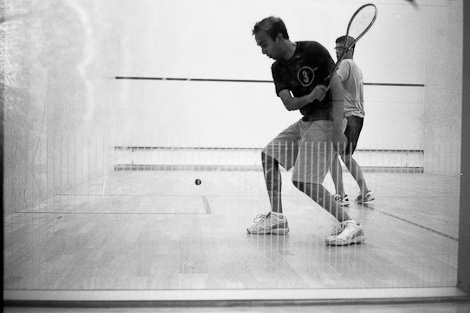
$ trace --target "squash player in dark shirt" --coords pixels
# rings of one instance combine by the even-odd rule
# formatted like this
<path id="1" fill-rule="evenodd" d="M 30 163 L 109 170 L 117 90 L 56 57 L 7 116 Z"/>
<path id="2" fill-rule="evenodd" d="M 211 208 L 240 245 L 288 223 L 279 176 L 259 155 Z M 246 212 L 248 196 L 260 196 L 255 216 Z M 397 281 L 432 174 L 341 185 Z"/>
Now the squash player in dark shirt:
<path id="1" fill-rule="evenodd" d="M 335 217 L 338 221 L 331 234 L 326 239 L 327 245 L 346 245 L 364 242 L 364 232 L 361 226 L 351 219 L 322 184 L 331 164 L 334 155 L 344 146 L 346 139 L 343 133 L 343 121 L 344 99 L 342 87 L 337 75 L 331 75 L 329 87 L 325 82 L 335 65 L 328 51 L 320 44 L 313 41 L 291 42 L 285 24 L 280 18 L 270 16 L 255 24 L 252 33 L 263 54 L 275 60 L 271 68 L 277 94 L 288 111 L 297 110 L 303 115 L 299 121 L 288 127 L 272 140 L 262 151 L 262 163 L 271 206 L 271 211 L 266 214 L 261 214 L 256 217 L 253 225 L 247 229 L 249 234 L 287 234 L 289 230 L 287 219 L 283 212 L 281 198 L 281 177 L 279 164 L 287 170 L 293 168 L 292 177 L 293 184 Z"/>

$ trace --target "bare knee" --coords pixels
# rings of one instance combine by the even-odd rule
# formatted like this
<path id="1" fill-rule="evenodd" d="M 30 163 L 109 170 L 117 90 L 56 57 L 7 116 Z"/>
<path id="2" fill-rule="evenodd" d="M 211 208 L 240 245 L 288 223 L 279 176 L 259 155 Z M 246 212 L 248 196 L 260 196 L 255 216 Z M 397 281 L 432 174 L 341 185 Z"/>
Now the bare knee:
<path id="1" fill-rule="evenodd" d="M 318 196 L 323 194 L 324 188 L 321 184 L 313 183 L 308 183 L 296 181 L 292 181 L 295 187 L 301 191 L 311 196 L 313 196 L 318 197 Z"/>

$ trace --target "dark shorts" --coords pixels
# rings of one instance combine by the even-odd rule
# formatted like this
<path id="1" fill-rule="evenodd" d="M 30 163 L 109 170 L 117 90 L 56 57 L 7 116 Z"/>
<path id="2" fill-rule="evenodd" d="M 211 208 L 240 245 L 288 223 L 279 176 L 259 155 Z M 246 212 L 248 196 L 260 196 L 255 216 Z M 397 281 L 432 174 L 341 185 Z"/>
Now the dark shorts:
<path id="1" fill-rule="evenodd" d="M 344 152 L 346 155 L 350 154 L 352 155 L 356 149 L 358 141 L 363 125 L 364 118 L 352 115 L 352 116 L 347 117 L 347 125 L 344 133 L 348 140 L 347 147 L 346 151 Z"/>

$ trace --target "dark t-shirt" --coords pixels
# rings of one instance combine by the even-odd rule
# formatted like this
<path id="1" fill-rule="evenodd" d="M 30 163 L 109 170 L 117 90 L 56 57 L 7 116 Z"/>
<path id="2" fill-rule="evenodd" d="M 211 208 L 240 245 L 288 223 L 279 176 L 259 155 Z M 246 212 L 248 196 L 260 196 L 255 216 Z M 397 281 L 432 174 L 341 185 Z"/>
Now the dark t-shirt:
<path id="1" fill-rule="evenodd" d="M 294 97 L 300 97 L 309 94 L 318 84 L 326 84 L 325 80 L 333 69 L 335 64 L 328 51 L 322 45 L 317 42 L 311 41 L 302 41 L 296 43 L 297 47 L 293 56 L 290 60 L 286 61 L 281 59 L 274 62 L 271 68 L 276 90 L 278 97 L 281 90 L 287 89 L 291 91 Z M 316 102 L 307 105 L 300 109 L 301 114 L 310 121 L 320 120 L 330 120 L 331 97 L 329 91 L 325 98 L 320 102 Z"/>

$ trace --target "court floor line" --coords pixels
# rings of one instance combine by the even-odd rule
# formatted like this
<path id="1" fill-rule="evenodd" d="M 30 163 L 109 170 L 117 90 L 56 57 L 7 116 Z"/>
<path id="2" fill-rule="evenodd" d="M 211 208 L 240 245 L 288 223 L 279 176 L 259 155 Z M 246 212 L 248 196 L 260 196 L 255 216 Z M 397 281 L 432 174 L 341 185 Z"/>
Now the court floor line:
<path id="1" fill-rule="evenodd" d="M 207 196 L 202 196 L 202 200 L 204 208 L 204 213 L 171 212 L 157 212 L 153 213 L 145 212 L 77 212 L 55 211 L 15 211 L 15 213 L 24 214 L 32 213 L 37 214 L 56 214 L 79 215 L 201 215 L 212 214 L 211 207 Z M 362 205 L 367 208 L 401 221 L 449 239 L 457 242 L 460 240 L 453 236 L 444 233 L 427 226 L 420 224 L 399 216 L 377 209 L 367 204 Z M 126 195 L 105 195 L 104 197 L 126 197 L 133 196 L 156 197 L 174 197 L 174 195 L 135 195 L 130 194 Z M 102 197 L 100 194 L 61 194 L 58 196 L 91 196 Z M 178 195 L 181 196 L 199 196 L 197 195 Z"/>
<path id="2" fill-rule="evenodd" d="M 444 237 L 458 242 L 460 240 L 459 239 L 452 236 L 431 228 L 417 223 L 387 212 L 379 210 L 371 206 L 366 205 L 368 204 L 363 204 L 363 206 L 368 208 L 377 212 L 388 216 L 399 220 L 428 231 L 432 232 L 436 234 Z"/>
<path id="3" fill-rule="evenodd" d="M 103 181 L 103 185 L 101 195 L 103 197 L 105 196 L 106 184 L 106 176 L 105 174 Z"/>
<path id="4" fill-rule="evenodd" d="M 203 207 L 204 205 L 204 213 L 192 212 L 92 212 L 88 211 L 82 212 L 58 211 L 29 211 L 27 210 L 15 211 L 15 213 L 22 214 L 26 214 L 30 213 L 37 214 L 53 214 L 76 215 L 201 215 L 212 214 L 211 208 L 208 200 L 206 196 L 201 196 Z M 172 195 L 165 195 L 161 196 L 157 195 L 152 195 L 148 196 L 141 196 L 144 197 L 175 197 Z M 193 197 L 199 197 L 199 195 L 187 195 Z M 89 195 L 77 195 L 80 197 L 85 197 Z M 93 195 L 93 197 L 104 197 L 97 195 Z M 112 197 L 118 197 L 123 195 L 115 195 Z M 139 197 L 142 195 L 138 195 Z"/>
<path id="5" fill-rule="evenodd" d="M 205 208 L 205 213 L 198 213 L 164 212 L 157 212 L 153 213 L 145 212 L 84 212 L 76 212 L 54 211 L 18 211 L 14 213 L 21 214 L 50 214 L 73 215 L 205 215 L 212 214 L 209 202 L 208 203 L 207 197 L 203 196 L 203 204 Z M 413 222 L 392 214 L 378 210 L 371 207 L 367 207 L 380 213 L 399 220 L 409 224 L 431 232 L 441 236 L 458 242 L 458 238 L 446 234 L 426 226 Z"/>
<path id="6" fill-rule="evenodd" d="M 206 213 L 207 214 L 212 214 L 211 209 L 209 202 L 207 198 L 207 196 L 202 196 L 202 199 Z"/>

